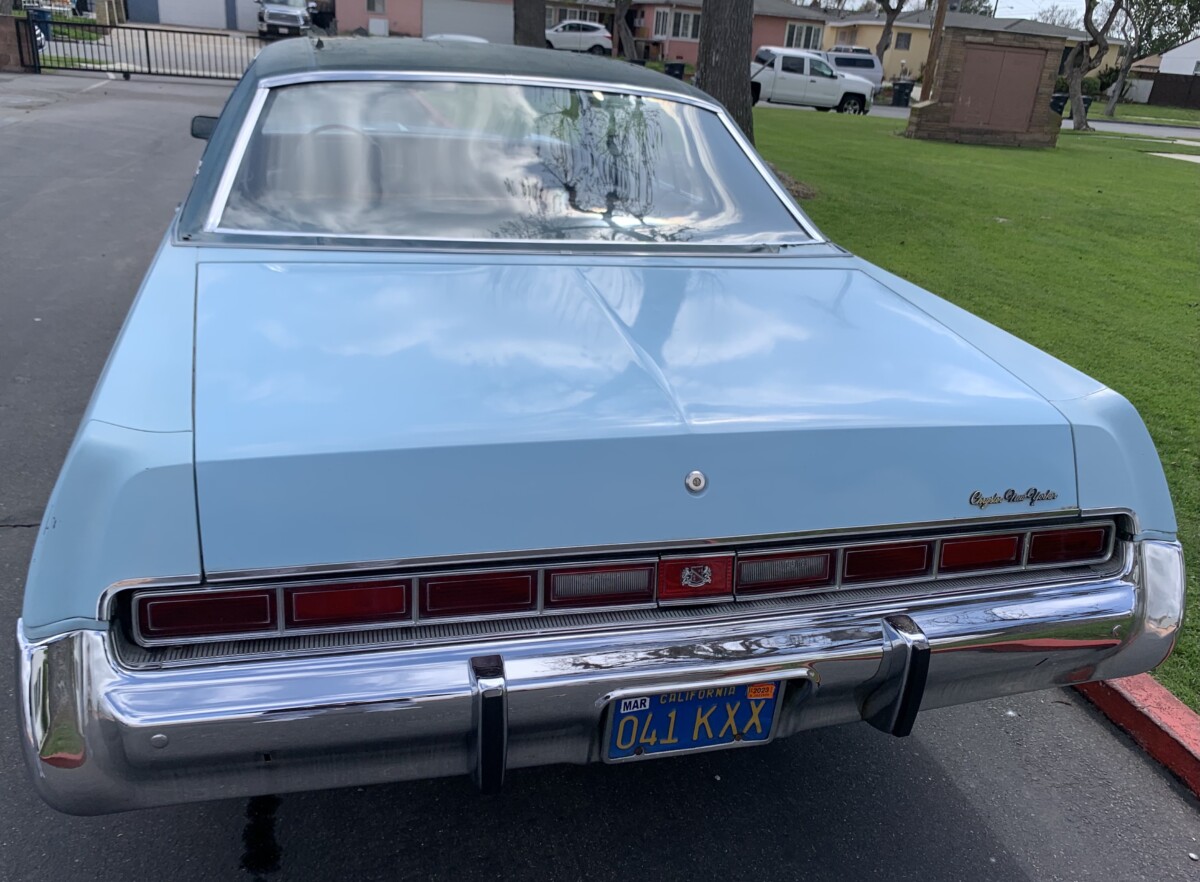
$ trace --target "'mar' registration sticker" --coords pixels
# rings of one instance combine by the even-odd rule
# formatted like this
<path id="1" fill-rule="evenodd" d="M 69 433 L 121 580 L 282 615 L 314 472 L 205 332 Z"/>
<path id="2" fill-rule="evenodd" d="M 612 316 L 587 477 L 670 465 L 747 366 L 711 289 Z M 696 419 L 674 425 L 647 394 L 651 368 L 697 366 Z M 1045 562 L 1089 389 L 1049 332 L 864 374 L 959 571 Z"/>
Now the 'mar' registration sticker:
<path id="1" fill-rule="evenodd" d="M 648 710 L 650 705 L 650 701 L 649 697 L 641 697 L 621 700 L 620 713 L 624 714 Z"/>

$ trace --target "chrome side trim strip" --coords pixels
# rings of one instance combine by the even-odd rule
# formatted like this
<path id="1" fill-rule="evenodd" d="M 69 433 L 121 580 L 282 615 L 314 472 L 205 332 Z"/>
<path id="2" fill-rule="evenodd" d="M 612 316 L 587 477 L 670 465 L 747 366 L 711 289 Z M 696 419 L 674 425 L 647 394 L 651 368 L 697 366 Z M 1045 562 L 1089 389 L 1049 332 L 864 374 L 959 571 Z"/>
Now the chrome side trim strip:
<path id="1" fill-rule="evenodd" d="M 634 556 L 651 551 L 671 554 L 678 550 L 701 549 L 719 551 L 728 546 L 795 542 L 820 537 L 833 538 L 857 534 L 886 536 L 906 534 L 924 530 L 957 529 L 1008 524 L 1013 529 L 1022 529 L 1021 524 L 1059 519 L 1074 520 L 1089 514 L 1076 509 L 1064 509 L 1055 511 L 1023 514 L 1018 520 L 1004 516 L 919 522 L 900 525 L 867 525 L 829 530 L 815 530 L 768 534 L 599 545 L 592 545 L 391 559 L 373 561 L 239 570 L 210 570 L 205 574 L 207 582 L 218 583 L 265 579 L 328 575 L 373 570 L 411 569 L 418 567 L 438 567 L 465 566 L 528 559 L 545 559 L 622 554 Z"/>

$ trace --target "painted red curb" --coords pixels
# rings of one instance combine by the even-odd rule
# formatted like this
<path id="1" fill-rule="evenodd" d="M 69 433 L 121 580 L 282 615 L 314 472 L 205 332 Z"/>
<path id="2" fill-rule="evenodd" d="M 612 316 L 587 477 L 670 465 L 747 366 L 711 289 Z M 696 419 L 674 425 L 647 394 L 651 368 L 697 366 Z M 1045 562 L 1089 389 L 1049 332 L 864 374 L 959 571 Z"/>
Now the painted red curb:
<path id="1" fill-rule="evenodd" d="M 1200 797 L 1200 717 L 1148 674 L 1143 674 L 1131 677 L 1083 684 L 1075 687 L 1079 691 L 1113 722 L 1128 733 L 1151 757 L 1174 773 L 1196 796 Z"/>

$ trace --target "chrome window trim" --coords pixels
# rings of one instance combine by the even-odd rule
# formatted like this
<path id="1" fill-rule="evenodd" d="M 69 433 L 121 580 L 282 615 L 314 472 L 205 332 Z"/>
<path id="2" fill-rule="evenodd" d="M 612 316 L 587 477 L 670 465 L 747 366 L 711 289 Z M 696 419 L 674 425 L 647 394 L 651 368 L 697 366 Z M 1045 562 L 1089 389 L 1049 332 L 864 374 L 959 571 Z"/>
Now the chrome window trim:
<path id="1" fill-rule="evenodd" d="M 268 96 L 268 90 L 259 87 L 251 103 L 228 156 L 207 214 L 203 229 L 207 230 L 214 229 L 219 223 L 253 131 Z"/>
<path id="2" fill-rule="evenodd" d="M 685 104 L 714 113 L 771 190 L 810 240 L 795 245 L 824 243 L 828 241 L 817 229 L 767 168 L 723 107 L 714 102 L 670 91 L 630 85 L 551 77 L 422 71 L 307 71 L 262 79 L 226 161 L 202 229 L 209 233 L 263 237 L 294 236 L 298 234 L 267 231 L 232 230 L 219 225 L 238 171 L 271 89 L 320 82 L 381 81 L 414 82 L 455 82 L 497 85 L 561 88 L 631 95 Z M 513 242 L 543 249 L 587 244 L 593 240 L 535 239 L 501 240 L 459 240 L 442 237 L 394 237 L 402 241 L 457 242 Z M 338 241 L 348 239 L 371 241 L 390 241 L 390 237 L 320 233 L 311 235 L 316 238 Z M 647 243 L 635 242 L 630 245 L 644 249 Z"/>

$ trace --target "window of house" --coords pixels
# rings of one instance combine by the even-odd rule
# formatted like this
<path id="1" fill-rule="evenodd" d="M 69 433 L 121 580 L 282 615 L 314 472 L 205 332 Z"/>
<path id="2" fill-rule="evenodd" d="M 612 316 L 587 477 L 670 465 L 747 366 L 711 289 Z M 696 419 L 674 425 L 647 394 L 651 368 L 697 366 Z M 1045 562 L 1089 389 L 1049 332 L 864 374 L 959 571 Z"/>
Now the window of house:
<path id="1" fill-rule="evenodd" d="M 555 25 L 555 11 L 553 7 L 547 6 L 545 12 L 545 29 L 552 29 Z"/>
<path id="2" fill-rule="evenodd" d="M 897 33 L 895 47 L 898 50 L 910 50 L 911 46 L 911 33 L 905 32 Z"/>
<path id="3" fill-rule="evenodd" d="M 674 12 L 671 36 L 675 38 L 693 40 L 698 40 L 700 32 L 700 13 Z"/>
<path id="4" fill-rule="evenodd" d="M 367 13 L 377 13 L 381 14 L 386 12 L 385 6 L 386 4 L 386 0 L 367 0 Z"/>
<path id="5" fill-rule="evenodd" d="M 655 12 L 654 37 L 664 37 L 668 36 L 669 30 L 669 10 L 658 10 Z"/>
<path id="6" fill-rule="evenodd" d="M 818 25 L 801 24 L 792 22 L 787 25 L 785 40 L 786 46 L 790 48 L 819 49 L 822 41 L 822 27 Z"/>

